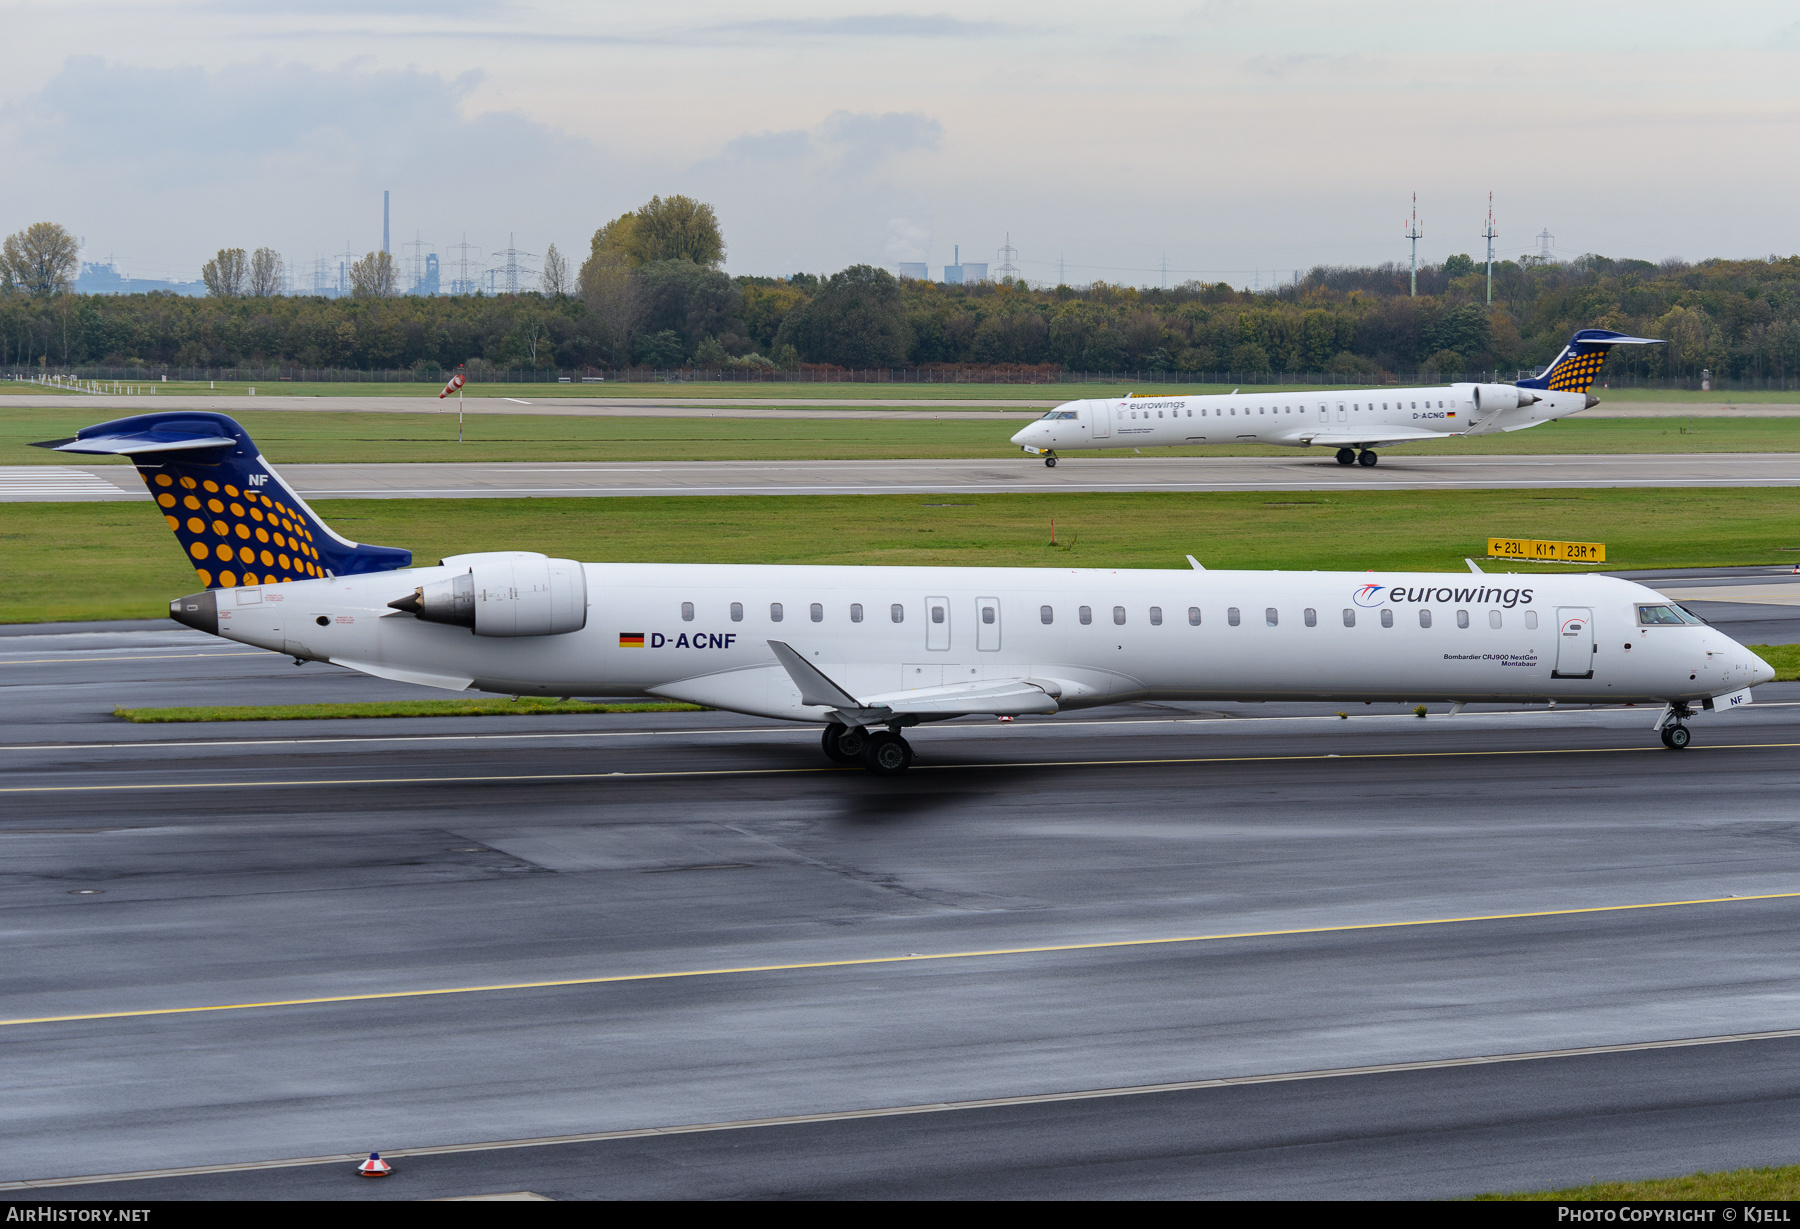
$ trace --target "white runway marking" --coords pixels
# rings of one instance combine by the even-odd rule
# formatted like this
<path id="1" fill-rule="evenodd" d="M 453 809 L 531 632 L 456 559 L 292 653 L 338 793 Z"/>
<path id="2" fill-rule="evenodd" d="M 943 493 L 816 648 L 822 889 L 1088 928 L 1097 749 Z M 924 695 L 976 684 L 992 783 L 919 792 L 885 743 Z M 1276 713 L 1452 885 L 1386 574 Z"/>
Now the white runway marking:
<path id="1" fill-rule="evenodd" d="M 84 469 L 58 465 L 0 467 L 0 501 L 52 500 L 74 497 L 89 497 L 149 499 L 147 492 L 126 490 Z"/>

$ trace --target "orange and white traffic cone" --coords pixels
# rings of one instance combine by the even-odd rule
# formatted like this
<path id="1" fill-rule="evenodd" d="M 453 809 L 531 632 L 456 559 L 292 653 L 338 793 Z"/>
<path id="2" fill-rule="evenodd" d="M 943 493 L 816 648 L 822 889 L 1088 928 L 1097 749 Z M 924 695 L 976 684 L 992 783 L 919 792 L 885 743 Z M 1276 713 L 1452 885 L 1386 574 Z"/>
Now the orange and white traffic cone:
<path id="1" fill-rule="evenodd" d="M 392 1171 L 391 1165 L 382 1159 L 378 1152 L 372 1152 L 367 1160 L 360 1164 L 357 1169 L 359 1175 L 366 1178 L 380 1178 L 388 1176 Z"/>

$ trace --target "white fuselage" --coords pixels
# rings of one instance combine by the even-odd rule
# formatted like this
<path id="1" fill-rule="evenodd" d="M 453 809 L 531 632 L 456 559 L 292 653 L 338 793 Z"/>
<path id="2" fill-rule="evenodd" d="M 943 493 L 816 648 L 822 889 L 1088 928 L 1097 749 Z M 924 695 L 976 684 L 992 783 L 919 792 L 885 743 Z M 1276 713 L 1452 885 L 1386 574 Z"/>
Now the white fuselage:
<path id="1" fill-rule="evenodd" d="M 1707 625 L 1640 626 L 1638 605 L 1667 601 L 1641 585 L 1609 577 L 1488 574 L 585 564 L 587 615 L 583 629 L 559 635 L 492 637 L 388 609 L 388 603 L 459 569 L 436 567 L 218 591 L 218 634 L 246 644 L 428 685 L 534 695 L 670 697 L 770 717 L 826 721 L 827 708 L 806 705 L 767 644 L 784 641 L 850 693 L 862 695 L 983 680 L 1052 679 L 1062 708 L 1132 700 L 1380 700 L 1665 702 L 1717 696 L 1773 677 L 1761 659 Z"/>
<path id="2" fill-rule="evenodd" d="M 1584 393 L 1526 390 L 1537 398 L 1535 404 L 1497 408 L 1480 405 L 1475 390 L 1505 386 L 1449 386 L 1215 395 L 1140 396 L 1067 402 L 1013 435 L 1012 442 L 1035 451 L 1215 445 L 1268 444 L 1289 446 L 1370 447 L 1428 440 L 1437 437 L 1519 430 L 1587 409 L 1588 397 Z"/>

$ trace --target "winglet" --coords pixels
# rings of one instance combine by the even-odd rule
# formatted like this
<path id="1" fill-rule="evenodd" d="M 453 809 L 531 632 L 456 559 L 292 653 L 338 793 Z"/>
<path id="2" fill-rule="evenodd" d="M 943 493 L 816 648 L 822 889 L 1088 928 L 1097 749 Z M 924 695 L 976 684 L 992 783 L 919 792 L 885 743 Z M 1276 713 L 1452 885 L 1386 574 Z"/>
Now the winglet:
<path id="1" fill-rule="evenodd" d="M 1468 566 L 1471 572 L 1478 574 L 1485 574 L 1483 571 L 1472 558 L 1465 557 L 1465 562 Z"/>
<path id="2" fill-rule="evenodd" d="M 1202 571 L 1206 570 L 1202 564 L 1192 555 L 1188 553 L 1185 557 L 1193 569 L 1198 571 Z"/>
<path id="3" fill-rule="evenodd" d="M 767 643 L 800 691 L 802 703 L 811 706 L 821 706 L 842 709 L 858 709 L 862 707 L 859 702 L 821 672 L 790 646 L 770 639 Z"/>

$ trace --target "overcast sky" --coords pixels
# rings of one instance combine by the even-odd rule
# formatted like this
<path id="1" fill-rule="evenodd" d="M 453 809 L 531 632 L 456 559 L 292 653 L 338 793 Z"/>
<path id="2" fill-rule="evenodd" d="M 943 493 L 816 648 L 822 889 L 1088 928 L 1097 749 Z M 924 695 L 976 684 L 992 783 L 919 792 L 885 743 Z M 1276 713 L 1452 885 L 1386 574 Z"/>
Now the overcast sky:
<path id="1" fill-rule="evenodd" d="M 393 191 L 393 245 L 420 237 L 448 260 L 464 235 L 483 261 L 505 246 L 583 255 L 595 227 L 657 193 L 688 192 L 717 206 L 734 273 L 780 274 L 900 261 L 995 260 L 1008 231 L 1027 278 L 1118 281 L 1151 284 L 1197 276 L 1248 284 L 1319 264 L 1405 260 L 1403 222 L 1418 191 L 1422 260 L 1481 250 L 1488 191 L 1494 191 L 1498 255 L 1517 256 L 1547 227 L 1561 256 L 1590 252 L 1647 258 L 1793 254 L 1800 170 L 1800 8 L 1786 3 L 1636 4 L 1192 0 L 1171 3 L 815 2 L 664 0 L 658 4 L 458 0 L 0 0 L 7 50 L 0 102 L 0 233 L 54 219 L 86 240 L 85 259 L 115 257 L 128 275 L 190 278 L 218 247 L 271 245 L 294 261 L 380 246 L 382 189 Z"/>

